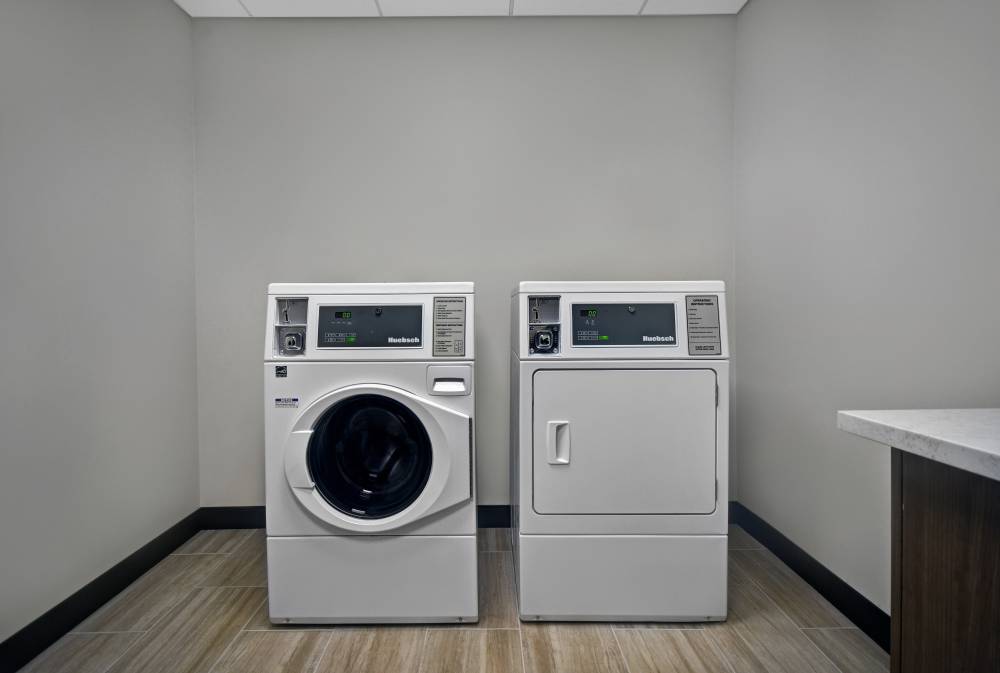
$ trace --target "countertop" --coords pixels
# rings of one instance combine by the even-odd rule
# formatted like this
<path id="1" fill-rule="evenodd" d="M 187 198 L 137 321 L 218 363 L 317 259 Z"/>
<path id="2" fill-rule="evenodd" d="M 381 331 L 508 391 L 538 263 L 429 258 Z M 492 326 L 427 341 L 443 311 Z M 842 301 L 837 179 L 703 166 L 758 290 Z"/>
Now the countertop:
<path id="1" fill-rule="evenodd" d="M 838 411 L 837 426 L 842 430 L 911 453 L 995 480 L 1000 480 L 1000 409 L 911 409 L 907 410 L 856 410 Z"/>

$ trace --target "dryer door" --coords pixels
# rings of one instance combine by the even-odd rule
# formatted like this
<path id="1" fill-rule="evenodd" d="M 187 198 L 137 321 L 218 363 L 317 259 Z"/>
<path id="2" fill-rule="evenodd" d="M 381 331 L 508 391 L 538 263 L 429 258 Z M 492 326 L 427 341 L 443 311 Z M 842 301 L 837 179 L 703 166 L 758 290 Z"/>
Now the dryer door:
<path id="1" fill-rule="evenodd" d="M 710 369 L 588 370 L 540 370 L 534 374 L 533 461 L 533 504 L 538 514 L 710 514 L 716 510 L 716 373 Z"/>
<path id="2" fill-rule="evenodd" d="M 304 410 L 285 446 L 285 472 L 289 485 L 298 498 L 311 512 L 327 522 L 350 531 L 376 532 L 393 530 L 471 497 L 471 420 L 467 416 L 394 387 L 381 385 L 356 385 L 328 394 Z"/>

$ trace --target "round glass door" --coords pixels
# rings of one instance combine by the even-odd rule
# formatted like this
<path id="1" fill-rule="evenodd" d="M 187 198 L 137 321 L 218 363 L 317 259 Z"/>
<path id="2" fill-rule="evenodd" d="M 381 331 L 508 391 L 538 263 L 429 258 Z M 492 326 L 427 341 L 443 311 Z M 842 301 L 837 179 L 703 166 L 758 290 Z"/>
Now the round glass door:
<path id="1" fill-rule="evenodd" d="M 394 399 L 376 394 L 364 394 L 341 400 L 325 412 L 315 424 L 307 449 L 307 462 L 312 479 L 323 498 L 338 510 L 355 517 L 370 519 L 385 518 L 402 511 L 415 501 L 426 484 L 431 470 L 432 448 L 428 433 L 413 411 Z"/>

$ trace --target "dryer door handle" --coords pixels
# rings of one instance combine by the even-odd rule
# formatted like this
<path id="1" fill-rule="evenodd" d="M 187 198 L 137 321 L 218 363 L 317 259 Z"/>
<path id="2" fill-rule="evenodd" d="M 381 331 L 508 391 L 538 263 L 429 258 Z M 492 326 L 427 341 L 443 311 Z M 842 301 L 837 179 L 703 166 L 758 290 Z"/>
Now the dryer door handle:
<path id="1" fill-rule="evenodd" d="M 546 431 L 546 439 L 548 463 L 554 465 L 568 465 L 570 462 L 570 426 L 569 421 L 560 420 L 556 421 L 548 421 Z"/>

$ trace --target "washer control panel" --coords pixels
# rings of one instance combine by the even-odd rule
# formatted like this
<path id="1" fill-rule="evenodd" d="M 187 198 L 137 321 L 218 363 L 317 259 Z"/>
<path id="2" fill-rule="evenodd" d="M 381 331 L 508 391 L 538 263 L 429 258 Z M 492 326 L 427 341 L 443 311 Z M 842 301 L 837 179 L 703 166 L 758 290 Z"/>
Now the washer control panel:
<path id="1" fill-rule="evenodd" d="M 572 346 L 601 347 L 643 346 L 668 347 L 677 345 L 676 315 L 674 303 L 573 303 L 571 312 L 573 329 Z"/>
<path id="2" fill-rule="evenodd" d="M 349 362 L 372 361 L 432 361 L 436 363 L 474 359 L 476 346 L 474 337 L 475 307 L 474 284 L 466 282 L 442 282 L 438 283 L 273 283 L 269 285 L 266 314 L 265 361 Z M 297 368 L 293 367 L 286 372 L 290 377 Z"/>
<path id="3" fill-rule="evenodd" d="M 418 305 L 345 305 L 341 306 L 323 305 L 319 307 L 316 344 L 318 348 L 420 348 L 422 344 L 423 306 Z"/>

